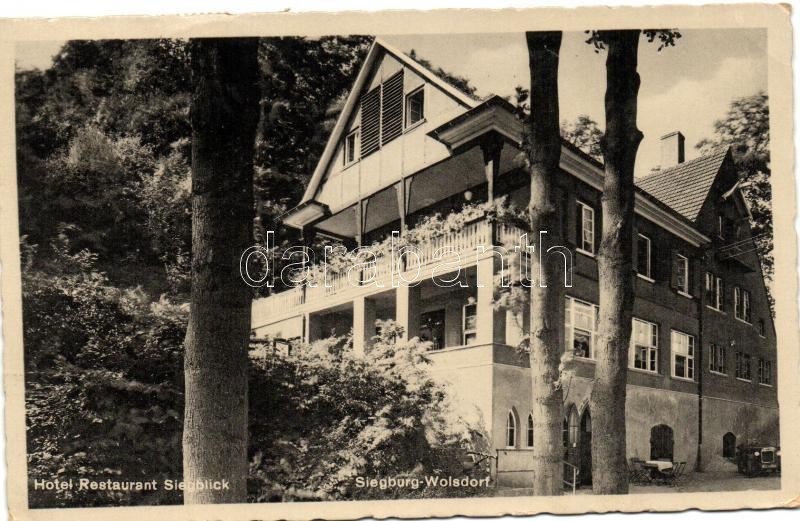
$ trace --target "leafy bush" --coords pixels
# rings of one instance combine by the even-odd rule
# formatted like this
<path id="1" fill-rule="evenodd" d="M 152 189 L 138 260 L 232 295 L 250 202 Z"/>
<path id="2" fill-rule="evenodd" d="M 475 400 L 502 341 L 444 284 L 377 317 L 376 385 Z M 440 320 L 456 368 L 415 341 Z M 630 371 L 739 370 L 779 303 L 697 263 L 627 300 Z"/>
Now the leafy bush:
<path id="1" fill-rule="evenodd" d="M 155 479 L 179 478 L 181 474 L 182 347 L 187 311 L 164 300 L 150 305 L 138 291 L 124 291 L 110 286 L 104 275 L 93 268 L 95 257 L 84 250 L 74 255 L 57 248 L 56 259 L 63 275 L 53 275 L 47 272 L 26 270 L 23 279 L 24 348 L 26 367 L 26 421 L 28 448 L 29 500 L 31 507 L 84 506 L 181 503 L 180 494 L 162 491 L 133 493 L 67 490 L 49 491 L 33 490 L 33 480 L 80 478 L 144 481 Z"/>
<path id="2" fill-rule="evenodd" d="M 416 339 L 403 343 L 396 342 L 397 327 L 386 323 L 365 355 L 354 354 L 348 339 L 331 339 L 294 347 L 291 356 L 271 355 L 255 360 L 250 376 L 250 441 L 252 457 L 249 489 L 251 501 L 276 501 L 405 497 L 426 497 L 446 494 L 473 495 L 481 491 L 472 489 L 425 489 L 391 488 L 384 490 L 356 487 L 356 478 L 447 476 L 465 477 L 464 458 L 467 450 L 481 450 L 474 432 L 454 415 L 443 389 L 428 374 L 427 346 Z M 476 476 L 488 475 L 488 469 L 476 470 Z"/>

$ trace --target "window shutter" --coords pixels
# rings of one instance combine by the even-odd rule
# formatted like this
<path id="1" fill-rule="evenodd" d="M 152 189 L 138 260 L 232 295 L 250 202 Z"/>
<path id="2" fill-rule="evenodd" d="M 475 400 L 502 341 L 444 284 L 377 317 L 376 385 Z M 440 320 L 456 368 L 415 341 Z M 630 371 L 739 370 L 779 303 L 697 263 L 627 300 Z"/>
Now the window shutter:
<path id="1" fill-rule="evenodd" d="M 361 156 L 363 157 L 379 149 L 380 143 L 380 106 L 381 88 L 377 87 L 363 96 L 361 103 Z"/>
<path id="2" fill-rule="evenodd" d="M 583 246 L 582 234 L 583 218 L 583 207 L 579 202 L 574 205 L 575 210 L 575 214 L 574 229 L 575 230 L 574 237 L 575 243 L 578 248 L 582 248 Z"/>
<path id="3" fill-rule="evenodd" d="M 635 273 L 639 273 L 638 264 L 638 250 L 639 236 L 638 231 L 635 227 L 633 231 L 632 256 L 632 268 Z"/>
<path id="4" fill-rule="evenodd" d="M 387 143 L 401 135 L 403 126 L 403 72 L 401 71 L 383 83 L 381 114 L 382 127 L 381 140 L 382 145 Z"/>
<path id="5" fill-rule="evenodd" d="M 670 284 L 673 289 L 678 289 L 677 273 L 678 275 L 678 258 L 677 253 L 674 249 L 671 253 L 671 263 Z"/>

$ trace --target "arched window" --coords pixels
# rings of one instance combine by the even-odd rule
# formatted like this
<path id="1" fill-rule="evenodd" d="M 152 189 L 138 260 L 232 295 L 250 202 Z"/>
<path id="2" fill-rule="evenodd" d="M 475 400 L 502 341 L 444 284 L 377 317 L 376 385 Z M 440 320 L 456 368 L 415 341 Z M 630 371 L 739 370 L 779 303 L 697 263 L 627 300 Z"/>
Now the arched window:
<path id="1" fill-rule="evenodd" d="M 660 424 L 651 428 L 650 442 L 651 446 L 650 460 L 666 460 L 673 461 L 673 457 L 674 441 L 672 428 L 666 425 Z"/>
<path id="2" fill-rule="evenodd" d="M 506 435 L 506 445 L 508 448 L 512 448 L 516 447 L 516 418 L 513 411 L 509 411 L 507 418 Z"/>
<path id="3" fill-rule="evenodd" d="M 736 437 L 733 433 L 729 432 L 723 436 L 723 449 L 722 454 L 724 458 L 728 458 L 732 459 L 735 457 L 736 447 Z"/>
<path id="4" fill-rule="evenodd" d="M 567 437 L 568 447 L 575 447 L 578 441 L 578 437 L 579 423 L 577 411 L 574 405 L 570 407 L 567 419 Z"/>
<path id="5" fill-rule="evenodd" d="M 529 414 L 528 418 L 527 427 L 527 447 L 533 447 L 533 421 L 532 414 Z"/>

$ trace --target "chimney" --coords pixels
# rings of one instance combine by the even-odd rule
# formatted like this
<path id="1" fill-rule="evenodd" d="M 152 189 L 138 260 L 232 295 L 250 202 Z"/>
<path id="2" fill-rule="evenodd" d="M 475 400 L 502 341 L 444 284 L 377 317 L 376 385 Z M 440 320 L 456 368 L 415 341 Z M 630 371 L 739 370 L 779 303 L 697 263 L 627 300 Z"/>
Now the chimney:
<path id="1" fill-rule="evenodd" d="M 684 143 L 685 139 L 681 132 L 675 131 L 661 137 L 661 167 L 662 169 L 671 167 L 684 162 L 685 158 Z"/>

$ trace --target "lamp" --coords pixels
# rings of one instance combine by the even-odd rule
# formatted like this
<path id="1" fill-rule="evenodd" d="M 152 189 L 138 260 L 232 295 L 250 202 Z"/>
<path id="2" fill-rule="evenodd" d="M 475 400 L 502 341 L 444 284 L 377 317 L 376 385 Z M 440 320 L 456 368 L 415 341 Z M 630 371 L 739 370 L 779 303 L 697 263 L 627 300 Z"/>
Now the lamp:
<path id="1" fill-rule="evenodd" d="M 473 198 L 473 192 L 470 190 L 466 190 L 463 195 L 465 200 L 468 202 L 470 202 Z"/>

